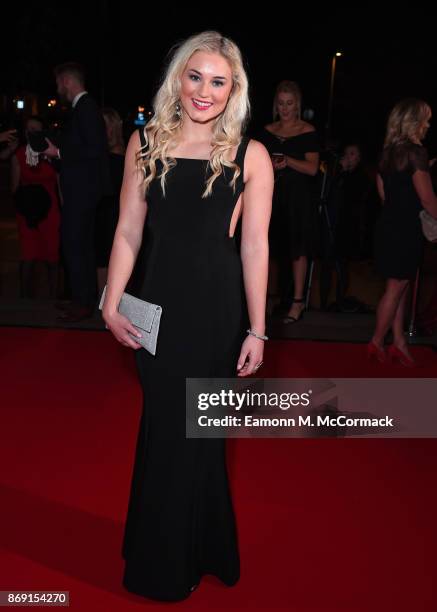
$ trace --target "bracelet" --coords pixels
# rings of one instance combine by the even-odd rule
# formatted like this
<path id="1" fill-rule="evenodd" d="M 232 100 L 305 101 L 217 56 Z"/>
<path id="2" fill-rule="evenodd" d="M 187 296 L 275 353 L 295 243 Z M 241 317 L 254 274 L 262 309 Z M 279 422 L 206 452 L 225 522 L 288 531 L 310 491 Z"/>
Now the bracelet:
<path id="1" fill-rule="evenodd" d="M 264 335 L 260 335 L 255 332 L 254 332 L 250 329 L 248 329 L 247 332 L 248 334 L 253 336 L 261 340 L 265 340 L 264 341 L 268 340 L 268 336 Z"/>

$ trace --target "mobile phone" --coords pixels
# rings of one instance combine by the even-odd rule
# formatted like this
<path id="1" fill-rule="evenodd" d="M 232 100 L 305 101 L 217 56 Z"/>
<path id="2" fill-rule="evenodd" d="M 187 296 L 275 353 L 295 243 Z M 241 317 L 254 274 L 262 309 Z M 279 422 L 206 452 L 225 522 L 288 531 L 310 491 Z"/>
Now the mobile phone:
<path id="1" fill-rule="evenodd" d="M 28 142 L 33 151 L 38 152 L 42 152 L 47 149 L 49 145 L 45 139 L 45 133 L 42 131 L 31 131 L 26 134 Z"/>
<path id="2" fill-rule="evenodd" d="M 52 131 L 48 130 L 43 130 L 41 131 L 35 131 L 27 133 L 27 139 L 30 146 L 34 151 L 40 153 L 46 150 L 49 146 L 46 140 L 46 137 L 57 146 L 57 139 L 56 134 Z"/>

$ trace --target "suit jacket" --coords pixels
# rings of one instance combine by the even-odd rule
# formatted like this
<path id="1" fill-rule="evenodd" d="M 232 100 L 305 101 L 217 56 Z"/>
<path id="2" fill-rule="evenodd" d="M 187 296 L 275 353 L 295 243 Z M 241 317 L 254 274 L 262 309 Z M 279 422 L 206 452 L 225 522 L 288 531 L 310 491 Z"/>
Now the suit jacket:
<path id="1" fill-rule="evenodd" d="M 74 206 L 89 205 L 96 204 L 101 197 L 112 193 L 112 188 L 109 169 L 109 155 L 105 124 L 102 113 L 94 99 L 85 93 L 78 101 L 71 114 L 71 118 L 63 130 L 59 147 L 61 159 L 60 179 L 61 187 L 65 203 L 72 201 Z"/>

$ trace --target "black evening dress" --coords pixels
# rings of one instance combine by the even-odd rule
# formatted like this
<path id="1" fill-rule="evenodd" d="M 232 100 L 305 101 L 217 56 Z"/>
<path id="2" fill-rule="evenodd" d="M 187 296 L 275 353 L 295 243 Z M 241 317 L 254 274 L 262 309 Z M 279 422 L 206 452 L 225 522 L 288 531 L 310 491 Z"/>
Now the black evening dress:
<path id="1" fill-rule="evenodd" d="M 313 184 L 312 177 L 288 167 L 281 170 L 275 171 L 275 181 L 269 237 L 271 256 L 276 257 L 288 257 L 292 259 L 296 259 L 303 255 L 310 256 L 315 255 L 317 236 L 317 207 L 313 192 Z M 299 160 L 305 160 L 305 153 L 321 151 L 317 133 L 313 131 L 286 138 L 278 136 L 264 128 L 257 138 L 266 146 L 270 154 L 281 153 Z"/>
<path id="2" fill-rule="evenodd" d="M 390 162 L 380 166 L 380 174 L 383 180 L 385 200 L 375 230 L 375 266 L 377 271 L 382 277 L 406 280 L 415 278 L 420 261 L 424 241 L 419 214 L 422 209 L 421 202 L 414 186 L 412 175 L 417 170 L 429 171 L 429 166 L 427 153 L 424 147 L 411 143 L 407 143 L 397 146 L 385 156 Z"/>
<path id="3" fill-rule="evenodd" d="M 185 428 L 185 377 L 235 377 L 238 358 L 248 325 L 248 318 L 240 256 L 234 237 L 228 237 L 232 212 L 244 188 L 243 165 L 249 138 L 243 136 L 235 160 L 241 170 L 234 193 L 229 184 L 235 170 L 229 168 L 214 182 L 212 197 L 201 199 L 209 169 L 208 160 L 175 157 L 177 164 L 166 176 L 166 195 L 162 193 L 159 177 L 163 164 L 158 160 L 157 173 L 146 196 L 148 209 L 145 225 L 144 275 L 137 296 L 163 306 L 156 356 L 141 348 L 134 353 L 143 393 L 143 407 L 138 436 L 122 553 L 125 560 L 123 585 L 131 592 L 154 599 L 172 601 L 187 598 L 200 581 L 203 574 L 213 574 L 229 587 L 237 582 L 240 574 L 238 538 L 227 470 L 224 438 L 187 438 Z"/>

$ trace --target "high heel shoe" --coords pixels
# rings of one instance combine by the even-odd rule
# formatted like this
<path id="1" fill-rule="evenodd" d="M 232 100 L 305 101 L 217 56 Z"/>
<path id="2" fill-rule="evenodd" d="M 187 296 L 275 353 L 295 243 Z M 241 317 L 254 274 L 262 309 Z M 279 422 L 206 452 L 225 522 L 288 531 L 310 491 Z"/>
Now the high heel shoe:
<path id="1" fill-rule="evenodd" d="M 397 347 L 393 344 L 389 346 L 387 353 L 388 353 L 389 360 L 391 363 L 395 363 L 397 361 L 402 365 L 406 367 L 414 367 L 419 365 L 416 360 L 412 358 L 407 355 Z"/>
<path id="2" fill-rule="evenodd" d="M 292 316 L 288 315 L 282 319 L 283 324 L 295 323 L 302 319 L 305 306 L 304 306 L 297 317 Z M 293 298 L 292 303 L 303 303 L 305 302 L 304 298 Z"/>
<path id="3" fill-rule="evenodd" d="M 387 355 L 385 349 L 378 346 L 371 340 L 367 345 L 367 356 L 369 360 L 374 359 L 381 363 L 385 363 L 387 360 Z"/>

